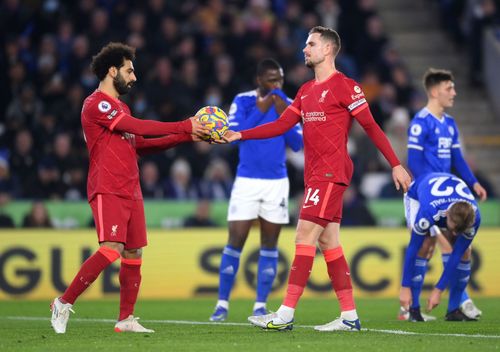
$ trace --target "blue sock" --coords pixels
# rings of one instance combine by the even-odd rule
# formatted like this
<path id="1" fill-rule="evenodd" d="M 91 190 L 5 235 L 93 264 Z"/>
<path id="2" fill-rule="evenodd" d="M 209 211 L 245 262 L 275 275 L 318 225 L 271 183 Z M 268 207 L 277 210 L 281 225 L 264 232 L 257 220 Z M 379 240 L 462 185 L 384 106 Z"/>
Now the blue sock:
<path id="1" fill-rule="evenodd" d="M 449 252 L 448 254 L 442 254 L 442 257 L 443 271 L 444 269 L 445 268 L 450 256 Z"/>
<path id="2" fill-rule="evenodd" d="M 419 300 L 423 285 L 425 276 L 427 269 L 428 260 L 425 258 L 417 256 L 414 265 L 414 275 L 412 279 L 412 284 L 411 288 L 412 296 L 412 301 L 411 308 L 419 308 L 420 306 Z"/>
<path id="3" fill-rule="evenodd" d="M 275 247 L 274 249 L 261 249 L 258 264 L 257 287 L 257 295 L 256 302 L 260 302 L 265 303 L 272 288 L 273 283 L 277 273 L 278 257 L 278 251 Z"/>
<path id="4" fill-rule="evenodd" d="M 462 296 L 460 300 L 460 304 L 461 304 L 467 300 L 469 299 L 469 295 L 468 295 L 466 290 L 464 290 Z M 446 263 L 447 263 L 450 256 L 450 254 L 444 254 L 442 255 L 443 269 L 446 265 Z"/>
<path id="5" fill-rule="evenodd" d="M 228 300 L 233 286 L 238 269 L 241 252 L 241 249 L 236 249 L 228 245 L 226 245 L 223 250 L 219 272 L 219 300 Z"/>
<path id="6" fill-rule="evenodd" d="M 448 308 L 448 313 L 459 308 L 461 301 L 462 295 L 468 283 L 470 278 L 471 268 L 471 264 L 470 260 L 468 261 L 460 261 L 458 266 L 450 280 L 450 284 Z"/>

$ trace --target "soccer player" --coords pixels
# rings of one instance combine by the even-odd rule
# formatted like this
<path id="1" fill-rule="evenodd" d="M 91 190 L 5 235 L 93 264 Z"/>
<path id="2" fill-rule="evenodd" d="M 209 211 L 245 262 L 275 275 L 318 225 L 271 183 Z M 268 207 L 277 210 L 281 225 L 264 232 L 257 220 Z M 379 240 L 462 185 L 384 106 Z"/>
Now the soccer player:
<path id="1" fill-rule="evenodd" d="M 423 275 L 421 261 L 418 256 L 418 252 L 425 242 L 435 241 L 435 235 L 429 230 L 434 226 L 447 229 L 444 235 L 452 248 L 451 252 L 440 279 L 431 293 L 427 307 L 429 311 L 439 304 L 442 292 L 449 287 L 449 299 L 446 320 L 451 321 L 466 321 L 477 320 L 477 317 L 469 317 L 463 313 L 460 307 L 461 298 L 470 277 L 471 269 L 471 243 L 475 236 L 480 225 L 480 215 L 477 204 L 471 191 L 461 179 L 449 173 L 430 173 L 420 179 L 420 182 L 414 182 L 408 192 L 409 205 L 406 210 L 406 218 L 411 231 L 411 239 L 405 255 L 400 302 L 402 307 L 408 307 L 417 297 L 413 296 L 413 283 L 418 275 Z"/>
<path id="2" fill-rule="evenodd" d="M 339 300 L 341 312 L 340 317 L 327 324 L 315 327 L 320 331 L 360 331 L 360 325 L 354 301 L 349 268 L 339 238 L 342 204 L 342 194 L 348 186 L 352 177 L 353 165 L 347 151 L 347 141 L 349 129 L 354 119 L 358 121 L 375 144 L 392 166 L 393 179 L 397 189 L 401 188 L 406 191 L 411 181 L 410 176 L 401 165 L 385 135 L 374 120 L 360 86 L 336 69 L 335 60 L 340 48 L 340 38 L 336 31 L 325 27 L 318 26 L 311 29 L 304 48 L 305 64 L 314 70 L 315 78 L 302 85 L 293 101 L 276 121 L 248 130 L 237 132 L 227 130 L 223 141 L 230 142 L 237 140 L 262 139 L 280 135 L 302 120 L 303 124 L 305 159 L 304 179 L 305 183 L 305 192 L 296 232 L 296 251 L 290 273 L 286 297 L 277 312 L 262 316 L 249 316 L 249 322 L 265 329 L 284 330 L 293 328 L 295 309 L 309 278 L 318 243 L 323 253 L 333 287 Z"/>
<path id="3" fill-rule="evenodd" d="M 239 162 L 229 204 L 228 218 L 229 234 L 228 242 L 223 251 L 219 273 L 219 297 L 211 321 L 224 321 L 228 316 L 229 298 L 239 266 L 239 259 L 251 227 L 255 219 L 259 219 L 260 225 L 261 250 L 259 254 L 257 281 L 257 295 L 253 310 L 253 315 L 267 315 L 266 302 L 277 273 L 278 257 L 277 243 L 282 224 L 287 224 L 289 220 L 288 206 L 289 188 L 286 165 L 286 146 L 295 151 L 300 150 L 303 146 L 301 126 L 298 124 L 284 135 L 257 141 L 250 140 L 239 143 Z M 284 81 L 283 69 L 274 59 L 265 59 L 258 63 L 256 79 L 257 88 L 251 91 L 241 93 L 236 96 L 229 111 L 229 125 L 235 130 L 248 129 L 269 122 L 275 121 L 291 102 L 281 89 Z"/>
<path id="4" fill-rule="evenodd" d="M 425 74 L 423 79 L 428 98 L 427 105 L 415 115 L 408 130 L 408 165 L 417 183 L 423 177 L 432 172 L 452 172 L 453 167 L 458 174 L 483 202 L 487 197 L 487 193 L 474 176 L 463 157 L 460 144 L 458 129 L 453 118 L 444 111 L 452 107 L 456 93 L 453 76 L 450 71 L 444 70 L 429 69 Z M 429 259 L 431 258 L 434 246 L 430 246 L 431 242 L 426 242 L 419 253 L 417 260 L 421 274 L 413 283 L 412 287 L 414 299 L 409 311 L 401 307 L 399 315 L 400 320 L 422 321 L 431 318 L 421 314 L 419 300 Z M 465 291 L 461 301 L 461 308 L 466 315 L 472 318 L 478 318 L 482 313 L 473 303 Z M 431 231 L 437 233 L 437 241 L 442 254 L 443 265 L 445 265 L 450 255 L 452 248 L 447 240 L 441 235 L 438 227 L 432 227 Z"/>
<path id="5" fill-rule="evenodd" d="M 87 188 L 88 198 L 94 217 L 100 248 L 84 262 L 74 279 L 61 297 L 55 298 L 51 305 L 52 314 L 51 323 L 56 333 L 65 333 L 70 311 L 75 301 L 99 275 L 102 271 L 115 261 L 121 257 L 121 265 L 119 274 L 120 288 L 120 311 L 118 321 L 115 326 L 116 332 L 155 332 L 143 327 L 133 313 L 141 281 L 142 249 L 147 243 L 142 194 L 139 183 L 137 156 L 170 148 L 182 142 L 200 140 L 195 135 L 206 135 L 210 130 L 193 118 L 173 123 L 142 120 L 132 117 L 128 106 L 117 98 L 126 94 L 137 80 L 133 64 L 135 49 L 120 43 L 108 43 L 92 60 L 91 69 L 100 81 L 98 89 L 85 99 L 81 114 L 81 120 L 90 160 Z M 143 135 L 155 136 L 168 135 L 160 138 L 144 139 Z"/>

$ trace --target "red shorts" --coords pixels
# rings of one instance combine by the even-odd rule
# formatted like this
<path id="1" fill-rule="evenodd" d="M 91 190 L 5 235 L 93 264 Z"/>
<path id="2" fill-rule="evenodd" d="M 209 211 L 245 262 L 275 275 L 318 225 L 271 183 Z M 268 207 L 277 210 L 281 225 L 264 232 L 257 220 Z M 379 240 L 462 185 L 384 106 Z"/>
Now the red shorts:
<path id="1" fill-rule="evenodd" d="M 313 182 L 305 186 L 305 191 L 299 218 L 316 223 L 324 227 L 331 222 L 340 223 L 342 215 L 343 195 L 347 187 L 346 185 L 329 182 Z"/>
<path id="2" fill-rule="evenodd" d="M 94 197 L 90 203 L 96 227 L 99 243 L 107 241 L 112 242 L 120 242 L 125 244 L 125 249 L 134 249 L 141 248 L 147 245 L 147 239 L 143 200 L 133 200 L 122 198 L 109 194 L 99 194 Z"/>

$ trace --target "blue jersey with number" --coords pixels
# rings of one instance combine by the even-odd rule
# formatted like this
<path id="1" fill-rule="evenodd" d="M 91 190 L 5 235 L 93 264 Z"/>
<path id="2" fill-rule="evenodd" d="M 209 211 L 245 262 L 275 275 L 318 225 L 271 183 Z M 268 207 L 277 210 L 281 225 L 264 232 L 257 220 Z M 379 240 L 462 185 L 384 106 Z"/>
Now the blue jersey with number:
<path id="1" fill-rule="evenodd" d="M 474 237 L 479 227 L 480 221 L 480 215 L 477 204 L 472 193 L 465 183 L 460 178 L 448 173 L 430 173 L 422 178 L 419 183 L 413 183 L 408 192 L 409 197 L 419 201 L 420 205 L 418 212 L 413 225 L 413 230 L 416 234 L 423 235 L 427 234 L 431 226 L 436 225 L 440 227 L 446 227 L 446 212 L 451 205 L 458 201 L 464 201 L 470 203 L 475 211 L 476 218 L 473 227 L 461 235 L 469 239 Z"/>
<path id="2" fill-rule="evenodd" d="M 477 181 L 463 158 L 459 138 L 459 132 L 454 120 L 452 117 L 446 114 L 440 119 L 434 116 L 426 107 L 417 113 L 411 123 L 408 130 L 408 165 L 417 183 L 421 177 L 432 172 L 443 172 L 450 173 L 454 167 L 462 179 L 471 187 Z"/>
<path id="3" fill-rule="evenodd" d="M 286 162 L 286 146 L 289 146 L 292 150 L 297 151 L 303 147 L 302 134 L 302 129 L 299 123 L 296 126 L 280 136 L 267 139 L 255 140 L 247 140 L 239 142 L 239 162 L 237 170 L 237 176 L 243 177 L 265 179 L 278 179 L 287 177 Z M 236 96 L 231 106 L 229 113 L 229 125 L 231 130 L 239 131 L 255 127 L 256 126 L 275 121 L 279 116 L 273 104 L 267 112 L 261 113 L 256 104 L 258 94 L 256 90 L 252 91 L 241 93 Z M 292 99 L 288 99 L 288 103 L 291 103 Z"/>

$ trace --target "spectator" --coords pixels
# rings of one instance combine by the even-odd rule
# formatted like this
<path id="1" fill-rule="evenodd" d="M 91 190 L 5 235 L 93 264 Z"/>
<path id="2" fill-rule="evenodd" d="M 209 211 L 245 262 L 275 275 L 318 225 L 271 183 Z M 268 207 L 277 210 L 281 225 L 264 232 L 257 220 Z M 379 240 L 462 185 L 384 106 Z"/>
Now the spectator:
<path id="1" fill-rule="evenodd" d="M 188 162 L 184 158 L 180 158 L 175 160 L 171 167 L 170 173 L 170 177 L 166 185 L 166 197 L 170 199 L 183 200 L 196 200 L 198 197 L 198 191 L 194 181 L 192 180 L 191 175 L 191 168 Z"/>
<path id="2" fill-rule="evenodd" d="M 153 161 L 147 161 L 141 164 L 140 178 L 140 182 L 142 193 L 144 198 L 151 198 L 160 199 L 164 197 L 164 190 L 161 185 L 160 180 L 158 167 Z"/>
<path id="3" fill-rule="evenodd" d="M 195 213 L 187 217 L 184 221 L 184 227 L 215 227 L 218 225 L 210 218 L 211 206 L 211 202 L 207 199 L 200 199 L 197 203 Z"/>
<path id="4" fill-rule="evenodd" d="M 49 215 L 48 211 L 44 203 L 40 201 L 34 201 L 32 205 L 30 212 L 26 214 L 23 220 L 22 227 L 25 228 L 52 228 L 53 226 L 52 222 Z"/>

